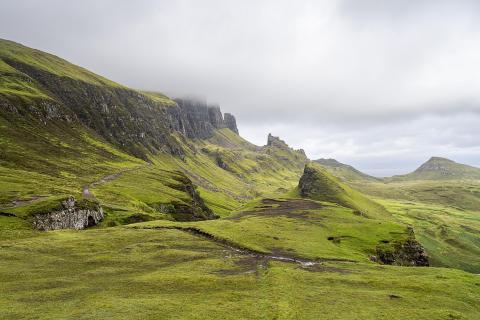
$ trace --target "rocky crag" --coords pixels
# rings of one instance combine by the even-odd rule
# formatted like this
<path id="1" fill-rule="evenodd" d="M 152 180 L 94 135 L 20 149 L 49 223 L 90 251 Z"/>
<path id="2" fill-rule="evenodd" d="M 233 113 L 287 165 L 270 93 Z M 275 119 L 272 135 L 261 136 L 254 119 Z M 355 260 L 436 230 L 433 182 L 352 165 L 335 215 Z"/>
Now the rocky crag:
<path id="1" fill-rule="evenodd" d="M 74 229 L 78 230 L 83 229 L 97 225 L 105 217 L 101 206 L 93 202 L 84 200 L 79 202 L 78 203 L 74 197 L 69 197 L 62 201 L 57 209 L 47 213 L 37 214 L 33 217 L 33 224 L 34 228 L 44 231 L 64 229 Z"/>
<path id="2" fill-rule="evenodd" d="M 171 124 L 171 128 L 175 131 L 180 132 L 187 137 L 193 139 L 204 139 L 212 137 L 215 129 L 228 128 L 238 134 L 235 116 L 227 113 L 223 115 L 219 106 L 209 104 L 205 101 L 189 99 L 175 99 L 176 105 L 166 109 Z"/>
<path id="3" fill-rule="evenodd" d="M 164 96 L 161 100 L 150 94 L 130 89 L 99 76 L 59 58 L 40 51 L 28 48 L 16 43 L 0 39 L 0 63 L 2 67 L 0 71 L 2 78 L 8 80 L 6 84 L 8 90 L 0 91 L 0 116 L 15 122 L 15 117 L 48 126 L 50 121 L 62 121 L 70 123 L 81 123 L 112 144 L 124 151 L 146 161 L 149 153 L 166 152 L 175 155 L 184 155 L 184 146 L 171 134 L 176 132 L 190 139 L 203 139 L 211 137 L 215 129 L 229 128 L 238 134 L 235 118 L 230 114 L 223 115 L 219 107 L 199 101 L 183 99 L 172 100 Z M 23 59 L 26 55 L 31 59 Z M 22 91 L 22 95 L 15 94 Z"/>

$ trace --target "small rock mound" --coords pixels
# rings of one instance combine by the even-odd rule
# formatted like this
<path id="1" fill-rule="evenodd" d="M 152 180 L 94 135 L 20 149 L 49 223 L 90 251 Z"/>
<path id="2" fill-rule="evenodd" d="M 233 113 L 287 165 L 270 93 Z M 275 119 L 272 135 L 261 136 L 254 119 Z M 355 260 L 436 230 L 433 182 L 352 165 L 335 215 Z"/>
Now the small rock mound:
<path id="1" fill-rule="evenodd" d="M 391 265 L 410 266 L 429 266 L 429 261 L 427 253 L 421 244 L 412 236 L 407 238 L 407 239 L 396 241 L 391 246 L 381 244 L 376 246 L 376 251 L 378 262 Z"/>
<path id="2" fill-rule="evenodd" d="M 97 225 L 105 217 L 102 208 L 98 203 L 85 199 L 78 201 L 72 196 L 71 196 L 61 202 L 57 209 L 52 210 L 51 212 L 33 215 L 33 225 L 35 229 L 46 231 L 64 229 L 74 229 L 78 230 L 83 229 Z"/>

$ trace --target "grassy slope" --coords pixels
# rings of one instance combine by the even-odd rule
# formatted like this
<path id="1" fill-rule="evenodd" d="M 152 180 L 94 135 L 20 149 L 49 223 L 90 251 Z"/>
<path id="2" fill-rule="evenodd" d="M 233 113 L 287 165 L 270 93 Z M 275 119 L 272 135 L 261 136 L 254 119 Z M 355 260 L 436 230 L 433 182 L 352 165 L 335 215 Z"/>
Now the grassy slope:
<path id="1" fill-rule="evenodd" d="M 366 174 L 360 171 L 349 165 L 344 164 L 334 159 L 318 159 L 313 161 L 317 163 L 324 167 L 333 175 L 341 180 L 346 182 L 355 181 L 366 181 L 364 180 L 373 181 L 379 181 L 380 179 L 374 177 Z"/>
<path id="2" fill-rule="evenodd" d="M 145 213 L 154 212 L 156 205 L 168 203 L 182 197 L 179 192 L 168 187 L 169 177 L 172 171 L 181 171 L 191 178 L 209 207 L 216 213 L 222 216 L 226 216 L 253 198 L 279 193 L 278 189 L 292 187 L 297 183 L 300 173 L 299 166 L 293 167 L 294 159 L 284 164 L 279 163 L 275 160 L 276 154 L 274 149 L 269 155 L 250 144 L 228 129 L 220 129 L 210 141 L 196 141 L 192 148 L 187 148 L 186 158 L 182 159 L 165 154 L 156 155 L 151 157 L 152 165 L 125 174 L 110 183 L 93 188 L 92 192 L 102 201 L 110 207 Z M 224 169 L 219 166 L 216 159 L 219 153 L 228 167 Z M 289 156 L 294 157 L 294 153 Z"/>
<path id="3" fill-rule="evenodd" d="M 2 151 L 0 155 L 0 175 L 2 183 L 0 185 L 0 207 L 7 206 L 14 200 L 26 200 L 33 197 L 69 193 L 80 193 L 83 185 L 97 180 L 111 172 L 142 165 L 143 161 L 132 157 L 118 151 L 81 127 L 64 124 L 52 124 L 47 127 L 37 124 L 15 120 L 15 127 L 10 123 L 11 119 L 0 118 L 0 145 Z"/>
<path id="4" fill-rule="evenodd" d="M 221 220 L 186 223 L 179 223 L 155 221 L 145 223 L 140 227 L 151 228 L 159 226 L 173 226 L 188 227 L 192 226 L 218 237 L 238 244 L 243 247 L 262 252 L 276 252 L 311 259 L 343 259 L 367 262 L 369 256 L 375 253 L 375 247 L 380 241 L 397 239 L 406 235 L 406 226 L 386 220 L 370 219 L 356 215 L 353 210 L 335 204 L 324 202 L 318 202 L 321 208 L 315 209 L 292 209 L 284 213 L 271 212 L 256 201 L 241 211 Z M 281 201 L 291 201 L 285 198 Z M 296 201 L 306 201 L 300 199 Z"/>
<path id="5" fill-rule="evenodd" d="M 431 172 L 421 175 L 430 179 L 413 179 L 419 174 L 410 174 L 408 179 L 395 178 L 382 181 L 359 180 L 355 179 L 345 180 L 353 188 L 373 197 L 389 211 L 393 214 L 396 220 L 414 227 L 417 238 L 426 249 L 429 254 L 432 265 L 458 268 L 476 273 L 480 273 L 480 227 L 479 223 L 480 211 L 480 181 L 473 179 L 445 179 L 445 177 L 435 180 Z M 464 166 L 448 161 L 442 161 L 444 165 L 453 166 L 452 170 L 456 172 L 464 172 Z M 339 173 L 334 170 L 328 170 L 335 175 Z M 338 177 L 345 178 L 345 174 Z"/>
<path id="6" fill-rule="evenodd" d="M 177 230 L 149 230 L 114 228 L 78 232 L 66 231 L 40 233 L 34 238 L 1 242 L 0 257 L 0 310 L 4 319 L 41 319 L 64 318 L 87 319 L 239 319 L 359 319 L 382 319 L 475 319 L 480 311 L 478 304 L 480 283 L 478 277 L 461 271 L 437 268 L 408 268 L 335 262 L 325 263 L 317 268 L 301 268 L 295 264 L 271 261 L 266 265 L 238 254 L 211 242 Z"/>
<path id="7" fill-rule="evenodd" d="M 105 86 L 120 87 L 120 85 L 112 81 L 95 74 L 81 67 L 75 66 L 64 60 L 58 57 L 35 49 L 29 48 L 8 40 L 0 39 L 0 94 L 15 97 L 21 97 L 28 100 L 50 98 L 48 93 L 36 82 L 26 75 L 9 65 L 11 61 L 23 63 L 61 77 L 67 77 L 100 86 Z"/>
<path id="8" fill-rule="evenodd" d="M 389 217 L 389 213 L 380 205 L 346 184 L 342 182 L 330 173 L 322 166 L 316 163 L 312 162 L 305 167 L 305 172 L 309 172 L 312 176 L 311 179 L 316 179 L 308 196 L 309 198 L 322 201 L 327 201 L 340 204 L 345 207 L 351 208 L 358 211 L 362 215 L 376 218 Z"/>
<path id="9" fill-rule="evenodd" d="M 383 219 L 383 214 L 370 214 L 371 219 L 359 216 L 351 209 L 323 202 L 323 208 L 306 213 L 293 212 L 289 215 L 267 216 L 260 214 L 245 214 L 254 204 L 238 213 L 239 219 L 226 219 L 191 224 L 213 234 L 262 251 L 286 252 L 293 255 L 315 258 L 351 259 L 361 263 L 328 263 L 316 272 L 280 262 L 270 262 L 268 268 L 253 266 L 223 247 L 178 231 L 113 228 L 83 231 L 34 232 L 26 220 L 0 215 L 0 292 L 4 299 L 0 303 L 1 315 L 6 318 L 159 318 L 259 318 L 272 319 L 317 318 L 321 314 L 333 319 L 345 319 L 389 317 L 393 319 L 414 318 L 473 318 L 480 312 L 475 302 L 479 299 L 477 277 L 456 270 L 388 267 L 365 263 L 375 244 L 382 240 L 390 240 L 404 233 L 404 225 Z M 209 141 L 183 141 L 189 151 L 184 160 L 163 154 L 151 157 L 152 166 L 119 151 L 85 128 L 56 122 L 46 127 L 40 124 L 0 118 L 0 200 L 3 207 L 13 200 L 34 200 L 38 195 L 47 197 L 10 211 L 20 216 L 36 206 L 41 206 L 67 194 L 79 195 L 83 185 L 96 181 L 106 175 L 133 168 L 113 181 L 93 187 L 91 191 L 104 205 L 108 214 L 104 225 L 128 222 L 132 214 L 141 213 L 155 219 L 169 218 L 158 210 L 158 204 L 186 200 L 184 193 L 170 187 L 179 171 L 186 173 L 199 187 L 202 196 L 217 213 L 224 216 L 256 197 L 277 195 L 296 185 L 304 162 L 299 154 L 272 147 L 258 149 L 227 130 L 221 130 Z M 29 78 L 4 63 L 13 58 L 58 75 L 98 85 L 118 86 L 83 69 L 72 68 L 53 56 L 45 56 L 32 49 L 14 53 L 7 43 L 2 42 L 0 65 L 2 94 L 25 99 L 49 99 L 49 94 Z M 340 197 L 343 205 L 371 208 L 371 202 L 352 189 Z M 142 228 L 176 223 L 158 221 L 143 224 Z M 399 208 L 394 214 L 405 217 Z M 219 167 L 219 158 L 227 167 Z"/>

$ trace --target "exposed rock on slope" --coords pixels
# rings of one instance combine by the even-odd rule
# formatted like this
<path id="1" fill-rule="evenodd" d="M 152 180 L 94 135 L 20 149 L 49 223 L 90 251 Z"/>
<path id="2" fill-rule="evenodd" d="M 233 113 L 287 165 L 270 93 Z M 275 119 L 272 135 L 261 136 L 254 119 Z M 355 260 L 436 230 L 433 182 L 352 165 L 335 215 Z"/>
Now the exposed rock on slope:
<path id="1" fill-rule="evenodd" d="M 97 225 L 104 217 L 103 210 L 98 204 L 84 200 L 78 204 L 74 197 L 70 197 L 62 201 L 58 209 L 47 213 L 35 214 L 33 220 L 33 225 L 36 229 L 45 231 L 63 229 L 76 229 L 78 230 Z"/>
<path id="2" fill-rule="evenodd" d="M 429 266 L 429 261 L 428 256 L 425 250 L 421 244 L 417 241 L 413 235 L 405 239 L 400 241 L 396 241 L 391 245 L 387 245 L 383 244 L 377 246 L 376 250 L 377 258 L 381 263 L 386 264 L 391 264 L 403 266 Z"/>
<path id="3" fill-rule="evenodd" d="M 0 39 L 0 74 L 5 81 L 0 87 L 0 115 L 7 112 L 6 118 L 12 119 L 14 115 L 47 124 L 50 120 L 62 120 L 79 122 L 94 131 L 110 143 L 132 155 L 147 160 L 148 153 L 165 152 L 175 155 L 184 155 L 183 147 L 171 134 L 177 131 L 188 138 L 199 138 L 203 139 L 211 137 L 215 129 L 228 127 L 237 132 L 234 117 L 229 115 L 226 123 L 218 106 L 211 106 L 201 102 L 180 99 L 176 102 L 164 96 L 139 92 L 122 86 L 92 73 L 55 56 L 8 41 Z"/>
<path id="4" fill-rule="evenodd" d="M 175 99 L 175 101 L 178 105 L 178 109 L 170 108 L 167 109 L 173 120 L 175 129 L 183 133 L 189 138 L 193 138 L 206 139 L 212 137 L 215 129 L 229 128 L 233 131 L 238 134 L 238 130 L 236 127 L 236 119 L 230 114 L 225 114 L 225 120 L 218 105 L 209 105 L 204 101 L 185 99 Z"/>

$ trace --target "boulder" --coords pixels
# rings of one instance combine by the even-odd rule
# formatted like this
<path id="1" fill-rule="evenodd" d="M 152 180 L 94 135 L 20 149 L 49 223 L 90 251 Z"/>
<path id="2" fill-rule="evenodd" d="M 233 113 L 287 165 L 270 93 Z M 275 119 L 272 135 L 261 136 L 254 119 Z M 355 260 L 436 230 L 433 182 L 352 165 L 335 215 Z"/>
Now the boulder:
<path id="1" fill-rule="evenodd" d="M 83 229 L 97 225 L 104 217 L 103 210 L 99 204 L 88 200 L 84 200 L 77 202 L 75 198 L 71 196 L 61 202 L 61 204 L 58 209 L 47 213 L 37 214 L 33 216 L 33 225 L 36 229 L 46 231 L 64 229 L 74 229 L 78 230 Z"/>

